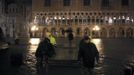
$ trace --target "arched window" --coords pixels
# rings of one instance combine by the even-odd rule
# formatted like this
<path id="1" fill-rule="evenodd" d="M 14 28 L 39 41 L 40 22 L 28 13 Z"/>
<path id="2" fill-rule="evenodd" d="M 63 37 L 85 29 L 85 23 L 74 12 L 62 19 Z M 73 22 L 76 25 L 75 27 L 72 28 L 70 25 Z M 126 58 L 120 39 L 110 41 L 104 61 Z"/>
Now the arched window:
<path id="1" fill-rule="evenodd" d="M 131 38 L 133 37 L 133 29 L 132 28 L 128 28 L 126 31 L 126 37 Z"/>
<path id="2" fill-rule="evenodd" d="M 101 36 L 102 38 L 106 38 L 107 36 L 107 32 L 106 28 L 102 28 L 101 31 Z"/>
<path id="3" fill-rule="evenodd" d="M 81 29 L 79 28 L 77 28 L 76 34 L 79 35 L 80 35 L 80 33 Z"/>

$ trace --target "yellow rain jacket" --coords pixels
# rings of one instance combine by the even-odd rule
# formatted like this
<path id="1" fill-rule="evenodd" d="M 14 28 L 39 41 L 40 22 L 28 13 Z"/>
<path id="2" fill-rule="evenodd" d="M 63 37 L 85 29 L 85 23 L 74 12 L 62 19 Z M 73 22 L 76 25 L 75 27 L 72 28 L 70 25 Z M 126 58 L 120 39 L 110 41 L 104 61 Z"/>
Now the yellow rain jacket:
<path id="1" fill-rule="evenodd" d="M 50 39 L 50 43 L 53 45 L 56 45 L 56 41 L 54 37 L 52 36 L 50 36 L 49 39 Z"/>

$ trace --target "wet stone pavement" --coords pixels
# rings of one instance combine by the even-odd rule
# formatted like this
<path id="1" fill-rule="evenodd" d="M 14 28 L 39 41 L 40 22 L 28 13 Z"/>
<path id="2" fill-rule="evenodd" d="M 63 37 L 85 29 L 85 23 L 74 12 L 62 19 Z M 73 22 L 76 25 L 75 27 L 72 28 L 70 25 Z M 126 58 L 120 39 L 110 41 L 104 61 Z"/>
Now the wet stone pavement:
<path id="1" fill-rule="evenodd" d="M 82 66 L 75 60 L 77 60 L 78 48 L 79 38 L 73 40 L 73 43 L 71 47 L 69 47 L 67 39 L 63 38 L 59 38 L 61 39 L 57 39 L 57 47 L 55 51 L 56 51 L 56 55 L 53 59 L 52 57 L 51 60 L 48 65 L 47 70 L 45 66 L 45 65 L 40 66 L 36 64 L 35 52 L 37 47 L 37 45 L 24 45 L 26 44 L 14 45 L 10 46 L 10 48 L 6 51 L 0 52 L 0 75 L 83 75 L 83 72 L 86 70 L 83 70 Z M 101 59 L 100 58 L 100 63 L 96 65 L 95 69 L 93 70 L 93 74 L 84 74 L 87 75 L 124 75 L 123 72 L 123 68 L 125 64 L 133 60 L 134 58 L 134 46 L 133 48 L 134 39 L 93 39 L 92 42 L 94 42 L 96 45 L 100 53 Z M 19 53 L 23 54 L 23 61 L 24 61 L 23 65 L 19 66 L 12 66 L 10 62 L 11 62 L 11 58 L 10 60 L 12 54 L 19 54 Z M 60 41 L 63 40 L 65 41 Z"/>

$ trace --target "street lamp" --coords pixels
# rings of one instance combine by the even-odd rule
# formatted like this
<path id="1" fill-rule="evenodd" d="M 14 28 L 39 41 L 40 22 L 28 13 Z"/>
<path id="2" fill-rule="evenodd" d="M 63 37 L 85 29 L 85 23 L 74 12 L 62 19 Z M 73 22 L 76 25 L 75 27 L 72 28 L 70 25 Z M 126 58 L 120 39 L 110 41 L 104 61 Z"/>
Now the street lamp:
<path id="1" fill-rule="evenodd" d="M 93 29 L 95 31 L 99 31 L 100 29 L 100 27 L 96 25 Z"/>
<path id="2" fill-rule="evenodd" d="M 34 25 L 34 26 L 31 27 L 31 31 L 37 31 L 38 29 L 38 27 Z"/>
<path id="3" fill-rule="evenodd" d="M 35 36 L 35 32 L 39 30 L 39 28 L 35 25 L 31 27 L 31 30 L 33 34 L 31 35 Z"/>
<path id="4" fill-rule="evenodd" d="M 100 27 L 96 25 L 97 26 L 93 27 L 93 32 L 94 30 L 93 35 L 95 35 L 95 37 L 99 36 L 98 33 L 99 30 L 100 32 Z"/>

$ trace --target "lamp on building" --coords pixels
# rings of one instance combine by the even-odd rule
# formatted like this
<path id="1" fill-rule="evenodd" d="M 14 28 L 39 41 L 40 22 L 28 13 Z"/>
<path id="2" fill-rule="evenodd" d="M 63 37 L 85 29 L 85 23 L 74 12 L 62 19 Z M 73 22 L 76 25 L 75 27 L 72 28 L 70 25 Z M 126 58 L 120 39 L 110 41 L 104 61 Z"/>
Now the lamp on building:
<path id="1" fill-rule="evenodd" d="M 40 29 L 35 25 L 31 27 L 32 35 L 34 38 L 35 36 L 36 31 L 37 31 Z"/>
<path id="2" fill-rule="evenodd" d="M 96 25 L 93 29 L 93 31 L 99 31 L 100 29 L 100 27 Z"/>
<path id="3" fill-rule="evenodd" d="M 93 27 L 93 34 L 91 34 L 95 37 L 99 37 L 99 35 L 98 31 L 100 31 L 100 27 L 96 25 L 96 26 Z"/>

